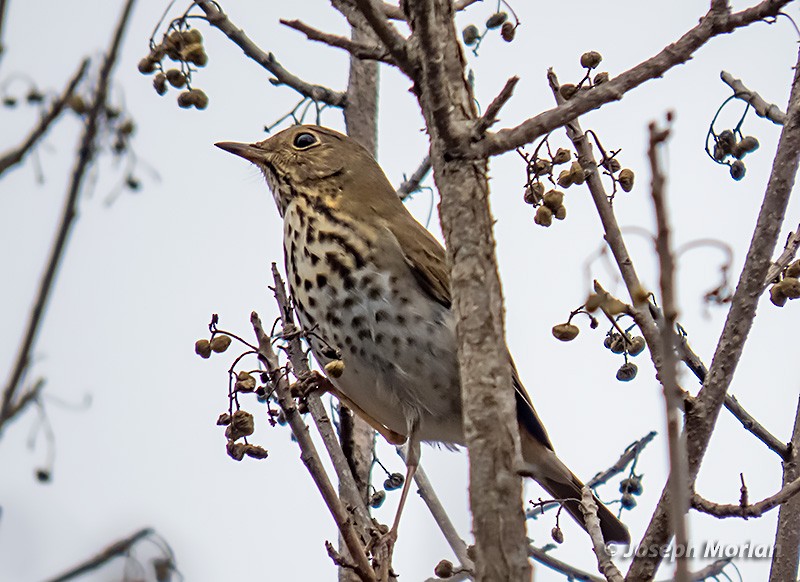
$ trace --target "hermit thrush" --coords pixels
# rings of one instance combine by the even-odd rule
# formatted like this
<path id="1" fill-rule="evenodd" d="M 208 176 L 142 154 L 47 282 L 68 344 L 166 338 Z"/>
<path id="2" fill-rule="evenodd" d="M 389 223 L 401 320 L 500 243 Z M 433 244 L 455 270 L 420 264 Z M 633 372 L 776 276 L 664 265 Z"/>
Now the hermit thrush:
<path id="1" fill-rule="evenodd" d="M 373 157 L 355 141 L 335 131 L 317 126 L 295 126 L 255 144 L 224 142 L 215 145 L 252 162 L 264 173 L 284 222 L 284 254 L 287 277 L 298 314 L 316 359 L 325 366 L 340 351 L 344 367 L 340 376 L 330 380 L 373 425 L 407 436 L 409 441 L 408 468 L 411 476 L 419 459 L 419 441 L 432 441 L 452 445 L 464 445 L 461 396 L 456 340 L 445 251 L 435 238 L 409 214 Z M 583 526 L 580 503 L 582 483 L 556 455 L 547 434 L 508 356 L 517 404 L 523 459 L 533 477 L 555 498 L 565 500 L 565 508 Z M 628 530 L 605 506 L 599 504 L 601 526 L 606 542 L 630 543 Z"/>

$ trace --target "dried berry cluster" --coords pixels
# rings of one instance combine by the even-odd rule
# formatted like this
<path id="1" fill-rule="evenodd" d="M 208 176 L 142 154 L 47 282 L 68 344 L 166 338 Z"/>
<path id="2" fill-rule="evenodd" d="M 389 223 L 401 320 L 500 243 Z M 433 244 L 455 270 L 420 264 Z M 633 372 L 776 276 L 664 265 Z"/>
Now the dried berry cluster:
<path id="1" fill-rule="evenodd" d="M 742 136 L 740 131 L 727 129 L 718 134 L 711 132 L 715 142 L 712 155 L 713 159 L 719 163 L 729 165 L 730 176 L 737 181 L 741 180 L 746 174 L 746 167 L 742 160 L 746 155 L 755 151 L 759 148 L 759 142 L 754 136 Z M 732 156 L 733 161 L 729 160 Z"/>
<path id="2" fill-rule="evenodd" d="M 485 23 L 485 28 L 483 32 L 474 24 L 470 24 L 462 29 L 462 39 L 465 45 L 472 48 L 473 53 L 477 55 L 478 48 L 483 40 L 490 31 L 499 29 L 501 38 L 505 41 L 510 43 L 514 40 L 519 21 L 513 13 L 514 22 L 510 21 L 507 13 L 499 8 L 501 3 L 498 3 L 497 10 L 489 16 Z"/>
<path id="3" fill-rule="evenodd" d="M 800 260 L 790 263 L 780 276 L 780 280 L 773 284 L 770 290 L 770 299 L 772 303 L 779 307 L 785 306 L 787 299 L 795 299 L 800 298 Z"/>
<path id="4" fill-rule="evenodd" d="M 569 162 L 571 158 L 571 151 L 561 147 L 554 153 L 550 152 L 548 143 L 547 145 L 548 155 L 544 157 L 539 157 L 540 143 L 533 155 L 529 157 L 520 150 L 520 154 L 526 161 L 527 183 L 524 195 L 524 201 L 537 209 L 534 219 L 535 223 L 541 226 L 548 227 L 552 224 L 553 219 L 565 220 L 567 212 L 564 203 L 564 196 L 563 192 L 553 189 L 546 190 L 546 185 L 541 181 L 543 177 L 548 178 L 551 183 L 555 182 L 553 178 L 554 167 Z M 569 169 L 561 172 L 558 183 L 561 187 L 562 182 L 561 177 L 569 175 L 571 180 L 581 183 L 585 180 L 585 175 L 583 170 L 577 162 L 573 162 Z"/>
<path id="5" fill-rule="evenodd" d="M 29 87 L 23 97 L 19 97 L 8 91 L 7 86 L 4 84 L 0 90 L 2 94 L 2 103 L 4 107 L 13 108 L 17 106 L 22 101 L 29 105 L 38 105 L 44 102 L 46 96 L 31 82 Z"/>
<path id="6" fill-rule="evenodd" d="M 201 110 L 206 108 L 208 104 L 208 97 L 202 90 L 191 87 L 191 76 L 196 67 L 204 67 L 209 60 L 204 48 L 202 36 L 198 29 L 191 28 L 174 29 L 163 37 L 162 43 L 156 44 L 151 41 L 151 52 L 138 63 L 138 70 L 143 74 L 149 74 L 156 73 L 153 79 L 153 85 L 158 95 L 165 95 L 170 85 L 176 89 L 183 89 L 179 94 L 177 99 L 178 105 L 182 108 L 195 108 Z M 172 68 L 165 70 L 163 63 L 165 57 L 179 64 L 179 68 Z"/>
<path id="7" fill-rule="evenodd" d="M 634 508 L 638 503 L 634 497 L 642 494 L 643 490 L 641 479 L 641 475 L 635 475 L 632 471 L 630 476 L 620 482 L 619 490 L 622 495 L 620 501 L 623 508 L 629 510 Z"/>
<path id="8" fill-rule="evenodd" d="M 615 354 L 623 354 L 624 362 L 621 367 L 617 370 L 616 377 L 618 381 L 630 381 L 636 377 L 638 370 L 637 366 L 628 360 L 629 356 L 634 357 L 643 352 L 646 345 L 645 339 L 641 336 L 632 336 L 629 330 L 621 330 L 618 323 L 620 318 L 628 315 L 629 308 L 625 303 L 598 287 L 598 291 L 589 295 L 584 305 L 571 313 L 567 321 L 553 326 L 552 334 L 556 339 L 566 342 L 574 340 L 578 335 L 580 330 L 572 321 L 573 317 L 580 313 L 588 315 L 590 319 L 590 328 L 595 329 L 598 325 L 597 319 L 590 314 L 600 308 L 606 316 L 612 319 L 613 324 L 604 340 L 604 347 L 608 349 Z"/>
<path id="9" fill-rule="evenodd" d="M 560 86 L 559 93 L 563 99 L 569 100 L 582 91 L 587 91 L 608 81 L 609 77 L 608 72 L 601 72 L 597 73 L 592 77 L 593 71 L 599 66 L 602 61 L 602 55 L 596 51 L 589 51 L 580 56 L 580 63 L 582 67 L 586 69 L 585 77 L 577 84 L 570 83 L 566 83 Z"/>

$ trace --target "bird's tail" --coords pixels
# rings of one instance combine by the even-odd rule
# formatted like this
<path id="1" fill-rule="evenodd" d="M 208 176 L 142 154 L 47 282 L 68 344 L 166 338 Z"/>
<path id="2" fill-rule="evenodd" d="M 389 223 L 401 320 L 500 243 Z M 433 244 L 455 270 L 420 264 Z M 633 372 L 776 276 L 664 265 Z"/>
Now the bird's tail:
<path id="1" fill-rule="evenodd" d="M 533 477 L 554 499 L 563 500 L 564 507 L 583 529 L 587 530 L 580 506 L 580 501 L 584 485 L 564 464 L 552 451 L 530 435 L 523 433 L 522 442 L 522 450 L 524 459 L 529 465 Z M 630 544 L 630 535 L 625 525 L 601 502 L 595 497 L 598 508 L 598 516 L 603 536 L 606 543 L 613 543 Z"/>

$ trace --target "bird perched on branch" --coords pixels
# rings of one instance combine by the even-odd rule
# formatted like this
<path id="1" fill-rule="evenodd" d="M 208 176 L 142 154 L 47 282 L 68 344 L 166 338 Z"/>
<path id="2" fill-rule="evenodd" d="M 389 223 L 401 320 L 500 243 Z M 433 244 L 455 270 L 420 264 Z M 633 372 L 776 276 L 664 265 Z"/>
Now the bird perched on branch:
<path id="1" fill-rule="evenodd" d="M 408 473 L 392 532 L 396 532 L 400 514 L 420 453 L 421 440 L 461 446 L 465 443 L 456 336 L 445 249 L 405 208 L 375 159 L 355 141 L 335 131 L 317 126 L 294 126 L 256 144 L 217 142 L 218 147 L 252 162 L 264 173 L 284 222 L 284 254 L 287 277 L 300 322 L 305 330 L 316 360 L 337 372 L 330 379 L 346 402 L 392 442 L 408 437 Z M 563 501 L 568 512 L 585 528 L 579 503 L 583 483 L 560 461 L 508 354 L 515 393 L 523 459 L 530 474 L 552 497 Z M 606 542 L 630 543 L 628 530 L 605 506 L 598 502 L 601 529 Z"/>

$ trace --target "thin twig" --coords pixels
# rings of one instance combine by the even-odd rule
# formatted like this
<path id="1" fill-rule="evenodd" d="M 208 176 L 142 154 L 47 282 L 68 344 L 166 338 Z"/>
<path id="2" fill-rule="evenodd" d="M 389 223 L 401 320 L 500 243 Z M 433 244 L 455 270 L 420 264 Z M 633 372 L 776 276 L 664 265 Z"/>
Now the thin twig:
<path id="1" fill-rule="evenodd" d="M 156 532 L 151 528 L 145 528 L 136 532 L 128 537 L 115 542 L 96 555 L 82 562 L 64 573 L 53 578 L 48 579 L 47 582 L 66 582 L 93 570 L 116 558 L 127 554 L 134 545 L 141 540 L 154 534 Z"/>
<path id="2" fill-rule="evenodd" d="M 341 502 L 332 483 L 328 477 L 307 426 L 303 420 L 292 397 L 285 373 L 279 363 L 277 355 L 274 351 L 269 337 L 264 330 L 257 312 L 252 312 L 251 321 L 259 346 L 259 357 L 267 367 L 278 403 L 283 412 L 301 451 L 301 458 L 322 496 L 344 540 L 351 557 L 354 561 L 353 568 L 364 581 L 376 582 L 375 576 L 365 552 L 364 545 L 354 527 L 349 513 Z"/>
<path id="3" fill-rule="evenodd" d="M 649 124 L 649 138 L 648 157 L 652 174 L 651 193 L 657 226 L 656 249 L 659 262 L 660 284 L 663 318 L 659 323 L 660 338 L 659 347 L 661 353 L 662 367 L 659 373 L 659 379 L 663 387 L 666 411 L 670 474 L 668 485 L 670 489 L 670 514 L 676 547 L 688 548 L 688 535 L 685 517 L 689 507 L 685 441 L 681 437 L 681 420 L 682 400 L 677 378 L 678 362 L 676 355 L 677 339 L 676 335 L 677 305 L 675 297 L 675 259 L 672 249 L 671 236 L 665 191 L 665 177 L 661 168 L 658 151 L 669 137 L 670 129 L 659 129 L 654 121 Z M 690 582 L 687 559 L 677 559 L 675 575 L 676 582 Z"/>
<path id="4" fill-rule="evenodd" d="M 621 455 L 617 462 L 607 469 L 601 472 L 596 475 L 585 484 L 591 488 L 594 488 L 605 483 L 611 478 L 618 474 L 622 473 L 627 467 L 644 449 L 657 435 L 657 431 L 652 431 L 640 439 L 629 445 Z"/>
<path id="5" fill-rule="evenodd" d="M 753 7 L 734 13 L 712 6 L 711 10 L 701 18 L 699 24 L 687 32 L 675 42 L 667 45 L 662 51 L 609 81 L 586 92 L 582 92 L 562 105 L 534 116 L 514 127 L 501 130 L 493 134 L 489 133 L 481 140 L 473 145 L 468 153 L 470 157 L 480 159 L 510 151 L 527 144 L 586 113 L 613 101 L 618 101 L 629 91 L 648 81 L 661 77 L 670 69 L 689 60 L 695 52 L 712 38 L 770 17 L 774 17 L 792 0 L 764 0 Z"/>
<path id="6" fill-rule="evenodd" d="M 84 59 L 75 74 L 68 83 L 62 94 L 54 100 L 25 139 L 20 145 L 0 156 L 0 175 L 10 168 L 21 162 L 25 156 L 47 132 L 53 122 L 60 116 L 69 100 L 72 96 L 79 82 L 83 79 L 89 64 L 89 59 Z"/>
<path id="7" fill-rule="evenodd" d="M 597 560 L 598 569 L 608 582 L 623 582 L 623 578 L 621 573 L 613 562 L 605 544 L 597 512 L 598 508 L 591 490 L 589 487 L 584 485 L 582 491 L 581 510 L 584 516 L 584 521 L 592 542 L 593 550 L 596 556 Z"/>
<path id="8" fill-rule="evenodd" d="M 404 180 L 396 190 L 397 195 L 403 200 L 412 193 L 419 189 L 421 183 L 431 170 L 431 162 L 430 157 L 428 154 L 422 161 L 408 180 Z"/>
<path id="9" fill-rule="evenodd" d="M 513 94 L 514 89 L 519 80 L 518 76 L 513 76 L 506 81 L 503 88 L 486 109 L 482 117 L 478 119 L 473 129 L 473 133 L 474 139 L 480 139 L 486 130 L 498 121 L 497 116 L 504 105 L 506 104 Z"/>
<path id="10" fill-rule="evenodd" d="M 393 64 L 391 57 L 386 49 L 380 46 L 356 42 L 346 37 L 324 32 L 312 27 L 305 23 L 299 20 L 288 20 L 280 19 L 281 24 L 305 34 L 308 39 L 326 44 L 336 48 L 340 48 L 361 59 L 381 61 L 389 64 Z"/>
<path id="11" fill-rule="evenodd" d="M 9 417 L 9 413 L 14 405 L 14 399 L 30 363 L 31 356 L 41 325 L 48 300 L 54 284 L 56 274 L 63 258 L 70 232 L 76 216 L 78 199 L 87 170 L 94 156 L 100 120 L 105 108 L 112 68 L 116 62 L 123 33 L 128 22 L 134 0 L 127 0 L 113 36 L 111 45 L 104 59 L 98 78 L 91 106 L 86 115 L 85 125 L 59 225 L 29 319 L 24 337 L 7 383 L 3 391 L 2 402 L 0 409 L 0 433 Z"/>
<path id="12" fill-rule="evenodd" d="M 742 423 L 743 427 L 755 436 L 769 448 L 775 452 L 783 459 L 787 458 L 789 451 L 787 444 L 782 442 L 764 427 L 741 406 L 735 396 L 728 394 L 724 401 L 724 406 Z"/>
<path id="13" fill-rule="evenodd" d="M 722 81 L 728 85 L 733 90 L 736 97 L 750 104 L 758 116 L 768 119 L 778 125 L 783 125 L 786 119 L 786 115 L 777 105 L 766 102 L 758 93 L 747 88 L 740 79 L 736 79 L 728 72 L 722 71 L 720 75 Z"/>
<path id="14" fill-rule="evenodd" d="M 286 70 L 278 61 L 272 52 L 265 52 L 252 41 L 241 28 L 237 27 L 218 6 L 213 0 L 196 0 L 195 4 L 204 12 L 210 25 L 216 27 L 238 46 L 239 46 L 246 55 L 274 75 L 277 83 L 290 87 L 302 95 L 315 101 L 336 107 L 343 107 L 345 103 L 344 93 L 335 91 L 326 87 L 309 83 Z"/>
<path id="15" fill-rule="evenodd" d="M 752 517 L 756 518 L 788 501 L 800 491 L 800 477 L 785 486 L 776 494 L 754 504 L 743 505 L 739 504 L 721 504 L 712 502 L 695 493 L 691 496 L 691 505 L 694 510 L 721 518 L 737 517 L 746 519 Z"/>

